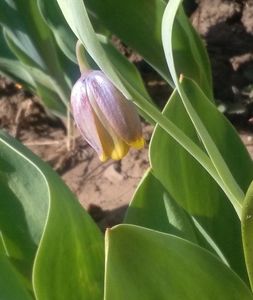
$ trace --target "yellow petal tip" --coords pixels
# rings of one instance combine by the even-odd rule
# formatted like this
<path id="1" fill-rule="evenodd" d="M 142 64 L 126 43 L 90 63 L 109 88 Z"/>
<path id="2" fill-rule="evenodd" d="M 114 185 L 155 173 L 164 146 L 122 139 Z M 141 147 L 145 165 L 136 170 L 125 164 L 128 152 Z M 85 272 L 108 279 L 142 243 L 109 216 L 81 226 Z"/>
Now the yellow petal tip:
<path id="1" fill-rule="evenodd" d="M 130 143 L 130 146 L 134 148 L 139 149 L 143 148 L 145 144 L 145 141 L 143 137 L 141 137 L 141 138 L 135 141 Z"/>
<path id="2" fill-rule="evenodd" d="M 99 158 L 101 162 L 104 162 L 108 160 L 108 157 L 104 154 L 106 153 L 103 153 L 99 155 Z"/>
<path id="3" fill-rule="evenodd" d="M 121 159 L 128 153 L 129 147 L 128 145 L 121 141 L 116 143 L 115 142 L 114 148 L 110 155 L 113 160 L 119 160 Z"/>

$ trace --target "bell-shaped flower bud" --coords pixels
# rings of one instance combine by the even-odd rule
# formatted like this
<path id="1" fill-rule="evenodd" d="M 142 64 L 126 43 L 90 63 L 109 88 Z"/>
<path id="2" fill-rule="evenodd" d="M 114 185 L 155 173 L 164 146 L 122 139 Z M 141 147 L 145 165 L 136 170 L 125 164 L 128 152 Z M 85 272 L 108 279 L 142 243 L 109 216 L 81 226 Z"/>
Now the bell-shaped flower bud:
<path id="1" fill-rule="evenodd" d="M 109 158 L 116 160 L 123 158 L 127 153 L 131 146 L 138 149 L 144 147 L 144 140 L 142 134 L 140 119 L 133 103 L 126 99 L 120 91 L 116 89 L 109 79 L 100 71 L 89 71 L 82 74 L 80 78 L 75 84 L 72 90 L 71 97 L 71 104 L 75 121 L 82 135 L 85 139 L 94 149 L 98 154 L 101 161 L 105 161 Z"/>

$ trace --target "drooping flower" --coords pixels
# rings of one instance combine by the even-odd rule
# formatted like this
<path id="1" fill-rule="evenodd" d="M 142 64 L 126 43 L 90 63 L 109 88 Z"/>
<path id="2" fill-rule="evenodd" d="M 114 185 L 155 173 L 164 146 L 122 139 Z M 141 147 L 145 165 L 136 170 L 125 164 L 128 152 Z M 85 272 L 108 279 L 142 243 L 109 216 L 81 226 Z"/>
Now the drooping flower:
<path id="1" fill-rule="evenodd" d="M 123 158 L 128 152 L 131 146 L 138 149 L 144 147 L 144 141 L 141 128 L 140 120 L 136 110 L 134 104 L 125 98 L 122 94 L 101 71 L 87 71 L 81 75 L 80 79 L 75 84 L 72 90 L 71 97 L 71 104 L 75 121 L 82 135 L 88 143 L 92 146 L 99 156 L 101 161 L 105 161 L 109 158 L 116 160 Z"/>

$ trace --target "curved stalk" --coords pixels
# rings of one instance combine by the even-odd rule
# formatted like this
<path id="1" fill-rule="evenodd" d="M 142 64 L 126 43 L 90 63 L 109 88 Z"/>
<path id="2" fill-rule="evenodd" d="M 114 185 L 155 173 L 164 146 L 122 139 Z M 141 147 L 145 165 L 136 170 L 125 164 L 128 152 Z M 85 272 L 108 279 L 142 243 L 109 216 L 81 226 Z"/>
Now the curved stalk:
<path id="1" fill-rule="evenodd" d="M 79 40 L 77 40 L 76 47 L 76 55 L 80 71 L 81 74 L 85 72 L 86 71 L 90 70 L 89 64 L 88 63 L 86 59 L 85 53 L 85 49 L 81 41 Z"/>

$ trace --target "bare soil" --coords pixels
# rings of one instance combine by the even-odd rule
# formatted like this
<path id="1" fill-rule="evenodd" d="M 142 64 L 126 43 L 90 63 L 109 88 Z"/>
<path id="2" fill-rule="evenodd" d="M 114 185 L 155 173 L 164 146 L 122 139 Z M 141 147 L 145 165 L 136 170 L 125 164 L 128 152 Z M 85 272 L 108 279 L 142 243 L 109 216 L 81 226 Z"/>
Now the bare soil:
<path id="1" fill-rule="evenodd" d="M 224 106 L 226 114 L 233 120 L 241 123 L 247 126 L 248 119 L 252 116 L 253 110 L 253 95 L 252 91 L 253 75 L 253 0 L 242 1 L 228 0 L 198 0 L 198 5 L 190 17 L 193 25 L 203 38 L 206 44 L 212 68 L 214 92 L 216 100 Z"/>

